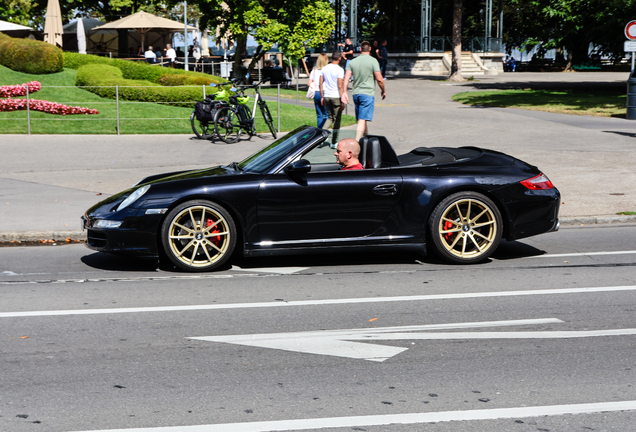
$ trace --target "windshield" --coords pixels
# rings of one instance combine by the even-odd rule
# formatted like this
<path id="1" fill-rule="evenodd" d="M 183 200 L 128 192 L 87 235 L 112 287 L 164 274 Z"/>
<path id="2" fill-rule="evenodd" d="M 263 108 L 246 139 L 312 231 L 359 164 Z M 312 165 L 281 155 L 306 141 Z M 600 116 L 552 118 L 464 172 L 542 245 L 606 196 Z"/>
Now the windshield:
<path id="1" fill-rule="evenodd" d="M 278 163 L 286 157 L 291 155 L 301 148 L 318 134 L 318 130 L 314 128 L 309 129 L 306 125 L 292 131 L 282 138 L 274 142 L 241 162 L 240 161 L 239 167 L 248 172 L 265 173 L 272 169 Z"/>

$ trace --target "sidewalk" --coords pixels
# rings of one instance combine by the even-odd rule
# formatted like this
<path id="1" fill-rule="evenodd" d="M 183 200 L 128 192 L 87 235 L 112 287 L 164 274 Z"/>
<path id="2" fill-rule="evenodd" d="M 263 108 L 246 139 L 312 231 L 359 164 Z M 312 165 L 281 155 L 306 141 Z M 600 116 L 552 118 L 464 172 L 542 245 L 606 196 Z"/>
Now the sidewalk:
<path id="1" fill-rule="evenodd" d="M 421 146 L 479 146 L 507 153 L 541 168 L 561 191 L 563 202 L 560 215 L 564 224 L 582 224 L 620 222 L 636 222 L 636 216 L 615 216 L 619 211 L 636 211 L 636 171 L 636 122 L 623 119 L 574 116 L 511 109 L 467 107 L 449 99 L 455 93 L 480 89 L 507 88 L 619 87 L 625 89 L 626 73 L 513 73 L 481 77 L 475 81 L 459 84 L 441 81 L 439 77 L 389 78 L 386 83 L 388 97 L 383 101 L 377 96 L 374 121 L 370 125 L 370 133 L 385 135 L 400 154 Z M 86 209 L 107 196 L 128 188 L 147 175 L 178 170 L 197 169 L 241 160 L 273 141 L 268 134 L 232 145 L 197 140 L 187 130 L 184 135 L 0 135 L 0 241 L 81 238 L 80 217 Z M 313 103 L 304 99 L 302 92 L 300 103 L 312 108 Z M 295 99 L 282 102 L 296 103 Z"/>

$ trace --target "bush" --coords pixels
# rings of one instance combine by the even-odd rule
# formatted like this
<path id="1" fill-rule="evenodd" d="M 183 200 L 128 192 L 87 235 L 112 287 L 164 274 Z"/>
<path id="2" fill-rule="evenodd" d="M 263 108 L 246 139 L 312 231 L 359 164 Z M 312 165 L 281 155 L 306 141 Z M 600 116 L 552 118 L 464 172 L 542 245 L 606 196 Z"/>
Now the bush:
<path id="1" fill-rule="evenodd" d="M 160 84 L 164 86 L 171 86 L 194 85 L 208 85 L 216 81 L 211 77 L 203 76 L 194 76 L 182 74 L 173 74 L 171 75 L 165 75 L 160 78 Z"/>
<path id="2" fill-rule="evenodd" d="M 203 98 L 203 91 L 201 87 L 164 87 L 147 80 L 129 79 L 125 77 L 123 71 L 115 66 L 104 64 L 87 64 L 77 69 L 76 80 L 76 86 L 90 86 L 85 89 L 102 97 L 114 99 L 116 92 L 115 86 L 119 86 L 119 98 L 123 100 L 129 100 L 145 102 L 165 103 L 169 105 L 192 107 L 195 102 Z"/>
<path id="3" fill-rule="evenodd" d="M 105 64 L 118 67 L 122 72 L 125 79 L 146 80 L 158 84 L 162 84 L 162 79 L 166 76 L 168 81 L 173 79 L 178 80 L 176 76 L 185 76 L 183 84 L 176 84 L 177 85 L 206 85 L 212 82 L 217 83 L 222 83 L 227 82 L 222 78 L 207 74 L 202 73 L 151 65 L 144 62 L 140 62 L 127 60 L 113 59 L 92 55 L 88 55 L 66 52 L 64 54 L 64 67 L 71 69 L 79 69 L 81 66 L 91 64 Z M 174 85 L 174 84 L 163 84 L 164 85 Z"/>
<path id="4" fill-rule="evenodd" d="M 50 44 L 36 40 L 12 38 L 0 33 L 0 64 L 15 71 L 33 74 L 46 74 L 59 72 L 63 70 L 64 64 L 64 54 L 60 49 Z"/>

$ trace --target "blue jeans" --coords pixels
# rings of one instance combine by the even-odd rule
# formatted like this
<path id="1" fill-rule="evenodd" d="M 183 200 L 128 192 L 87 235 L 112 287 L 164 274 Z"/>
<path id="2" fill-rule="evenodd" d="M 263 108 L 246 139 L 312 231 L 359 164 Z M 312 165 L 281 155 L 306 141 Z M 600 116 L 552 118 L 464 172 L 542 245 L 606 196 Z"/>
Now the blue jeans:
<path id="1" fill-rule="evenodd" d="M 317 127 L 322 128 L 326 121 L 328 117 L 327 108 L 321 104 L 321 93 L 318 91 L 315 92 L 314 101 L 317 118 Z"/>

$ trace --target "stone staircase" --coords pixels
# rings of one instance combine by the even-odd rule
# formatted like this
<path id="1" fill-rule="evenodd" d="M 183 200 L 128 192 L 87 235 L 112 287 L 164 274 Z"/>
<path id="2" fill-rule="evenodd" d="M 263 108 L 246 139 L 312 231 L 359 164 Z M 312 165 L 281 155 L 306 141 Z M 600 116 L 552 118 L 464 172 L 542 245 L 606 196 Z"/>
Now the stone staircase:
<path id="1" fill-rule="evenodd" d="M 491 70 L 484 66 L 478 56 L 470 52 L 462 52 L 461 57 L 461 71 L 464 78 L 467 78 L 471 76 L 488 75 L 497 75 L 497 70 Z M 447 52 L 444 56 L 444 63 L 448 65 L 448 69 L 450 72 L 450 66 L 452 59 L 452 54 Z"/>
<path id="2" fill-rule="evenodd" d="M 462 52 L 461 57 L 461 69 L 463 77 L 468 77 L 472 75 L 484 75 L 484 68 L 477 63 L 473 57 L 472 53 L 468 52 Z"/>

